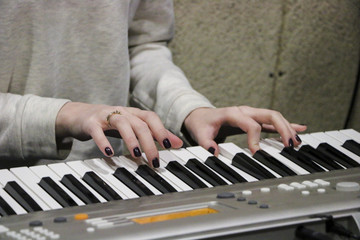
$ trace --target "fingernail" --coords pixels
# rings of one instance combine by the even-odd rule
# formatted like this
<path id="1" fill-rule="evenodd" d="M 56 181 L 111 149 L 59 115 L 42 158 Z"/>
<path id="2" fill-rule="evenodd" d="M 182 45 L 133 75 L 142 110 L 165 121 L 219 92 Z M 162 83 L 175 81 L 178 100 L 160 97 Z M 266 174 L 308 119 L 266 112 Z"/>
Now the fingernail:
<path id="1" fill-rule="evenodd" d="M 133 150 L 134 154 L 136 157 L 140 157 L 141 155 L 140 149 L 137 147 L 136 146 Z"/>
<path id="2" fill-rule="evenodd" d="M 207 150 L 211 153 L 214 154 L 215 153 L 215 149 L 212 147 L 211 147 Z"/>
<path id="3" fill-rule="evenodd" d="M 112 150 L 108 147 L 105 148 L 105 153 L 109 156 L 111 156 L 113 154 Z"/>
<path id="4" fill-rule="evenodd" d="M 295 135 L 295 139 L 299 142 L 301 143 L 302 141 L 298 135 Z"/>
<path id="5" fill-rule="evenodd" d="M 154 168 L 158 168 L 160 166 L 158 158 L 154 158 L 152 161 L 152 164 Z"/>
<path id="6" fill-rule="evenodd" d="M 289 146 L 292 147 L 294 146 L 294 144 L 292 139 L 289 139 Z"/>
<path id="7" fill-rule="evenodd" d="M 163 140 L 163 144 L 166 149 L 171 148 L 171 144 L 169 140 L 167 138 Z"/>

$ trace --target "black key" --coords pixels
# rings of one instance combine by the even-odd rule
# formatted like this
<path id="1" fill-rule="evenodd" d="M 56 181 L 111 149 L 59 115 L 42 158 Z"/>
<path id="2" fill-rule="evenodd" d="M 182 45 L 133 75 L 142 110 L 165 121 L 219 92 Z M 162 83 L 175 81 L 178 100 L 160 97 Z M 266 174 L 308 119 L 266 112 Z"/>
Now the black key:
<path id="1" fill-rule="evenodd" d="M 280 175 L 284 177 L 285 176 L 293 176 L 297 175 L 294 171 L 289 168 L 284 164 L 263 150 L 258 150 L 254 155 L 253 157 L 266 166 L 271 169 L 278 173 Z"/>
<path id="2" fill-rule="evenodd" d="M 128 187 L 139 196 L 147 196 L 154 195 L 154 193 L 149 189 L 139 180 L 126 169 L 122 167 L 118 167 L 113 175 Z"/>
<path id="3" fill-rule="evenodd" d="M 227 185 L 228 185 L 226 182 L 204 165 L 198 160 L 194 158 L 193 158 L 189 160 L 188 160 L 185 166 L 192 170 L 194 172 L 209 183 L 214 186 Z"/>
<path id="4" fill-rule="evenodd" d="M 60 187 L 49 177 L 43 177 L 39 183 L 39 185 L 63 207 L 78 206 L 74 200 Z"/>
<path id="5" fill-rule="evenodd" d="M 290 147 L 286 147 L 281 151 L 281 155 L 282 155 L 291 161 L 300 166 L 311 173 L 322 172 L 326 171 L 324 169 L 314 162 L 308 157 L 301 152 L 295 150 L 294 148 Z"/>
<path id="6" fill-rule="evenodd" d="M 15 212 L 7 202 L 0 196 L 0 216 L 6 216 L 13 215 L 17 214 Z"/>
<path id="7" fill-rule="evenodd" d="M 260 180 L 265 179 L 277 178 L 272 174 L 272 173 L 265 169 L 265 168 L 243 153 L 238 153 L 233 157 L 232 161 L 232 165 L 236 167 L 254 177 Z"/>
<path id="8" fill-rule="evenodd" d="M 332 146 L 327 143 L 321 143 L 316 149 L 321 152 L 326 156 L 332 159 L 343 166 L 347 168 L 358 167 L 360 166 L 360 164 L 351 158 Z"/>
<path id="9" fill-rule="evenodd" d="M 99 203 L 100 201 L 95 197 L 91 191 L 90 191 L 80 182 L 72 175 L 70 174 L 65 174 L 61 180 L 62 185 L 63 184 L 78 197 L 85 203 L 88 204 L 95 203 Z"/>
<path id="10" fill-rule="evenodd" d="M 176 176 L 191 187 L 191 188 L 195 189 L 202 188 L 207 188 L 207 186 L 204 182 L 199 179 L 192 173 L 186 168 L 176 161 L 170 161 L 165 168 Z"/>
<path id="11" fill-rule="evenodd" d="M 85 173 L 82 179 L 95 190 L 108 201 L 115 200 L 121 200 L 122 198 L 102 179 L 95 173 L 93 171 L 89 171 Z"/>
<path id="12" fill-rule="evenodd" d="M 149 166 L 145 165 L 140 165 L 136 171 L 135 172 L 145 179 L 147 181 L 153 186 L 157 189 L 162 193 L 178 192 L 177 191 L 177 190 L 165 180 L 160 176 L 152 169 Z"/>
<path id="13" fill-rule="evenodd" d="M 4 190 L 11 196 L 28 212 L 42 211 L 41 207 L 36 203 L 33 199 L 18 183 L 14 181 L 10 181 L 5 185 Z"/>
<path id="14" fill-rule="evenodd" d="M 205 164 L 208 166 L 223 177 L 230 181 L 232 183 L 236 183 L 247 182 L 243 177 L 236 172 L 230 167 L 223 162 L 221 160 L 214 156 L 211 156 L 206 159 Z"/>
<path id="15" fill-rule="evenodd" d="M 327 158 L 326 156 L 309 145 L 303 145 L 299 150 L 299 152 L 301 152 L 308 157 L 312 159 L 311 160 L 328 170 L 331 171 L 331 170 L 344 169 L 344 168 L 337 163 L 331 159 Z"/>
<path id="16" fill-rule="evenodd" d="M 360 143 L 357 142 L 353 140 L 347 140 L 347 142 L 346 140 L 342 146 L 343 147 L 357 155 L 360 156 Z"/>

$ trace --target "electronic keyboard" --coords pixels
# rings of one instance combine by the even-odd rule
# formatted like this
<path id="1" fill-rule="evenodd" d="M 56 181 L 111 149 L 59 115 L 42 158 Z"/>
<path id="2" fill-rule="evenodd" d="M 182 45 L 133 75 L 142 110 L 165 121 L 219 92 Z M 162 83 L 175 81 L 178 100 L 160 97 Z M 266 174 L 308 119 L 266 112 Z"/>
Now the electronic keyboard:
<path id="1" fill-rule="evenodd" d="M 8 169 L 0 169 L 0 239 L 165 239 L 343 239 L 341 235 L 347 233 L 350 239 L 359 239 L 360 217 L 360 133 L 352 129 L 299 135 L 303 143 L 297 148 L 286 147 L 276 138 L 263 139 L 260 143 L 261 150 L 251 155 L 248 149 L 243 149 L 232 143 L 219 144 L 220 154 L 217 158 L 200 146 L 160 151 L 160 168 L 152 169 L 146 163 L 146 158 L 134 159 L 124 156 L 101 159 L 92 159 L 28 167 L 20 167 Z M 344 231 L 337 230 L 340 225 Z"/>

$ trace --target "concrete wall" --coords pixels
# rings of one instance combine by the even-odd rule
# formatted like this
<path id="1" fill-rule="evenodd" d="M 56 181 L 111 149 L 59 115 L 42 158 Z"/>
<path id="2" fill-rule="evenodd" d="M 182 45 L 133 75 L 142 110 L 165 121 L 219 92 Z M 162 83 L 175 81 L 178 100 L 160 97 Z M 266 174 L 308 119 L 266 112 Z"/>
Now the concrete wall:
<path id="1" fill-rule="evenodd" d="M 276 109 L 292 122 L 303 123 L 309 126 L 308 132 L 342 129 L 349 109 L 359 64 L 360 42 L 360 1 L 356 0 L 175 0 L 176 30 L 175 39 L 170 43 L 175 63 L 183 69 L 195 89 L 207 96 L 216 106 L 243 105 Z M 360 97 L 358 95 L 350 126 L 360 131 Z M 230 137 L 229 141 L 244 145 L 244 137 Z"/>

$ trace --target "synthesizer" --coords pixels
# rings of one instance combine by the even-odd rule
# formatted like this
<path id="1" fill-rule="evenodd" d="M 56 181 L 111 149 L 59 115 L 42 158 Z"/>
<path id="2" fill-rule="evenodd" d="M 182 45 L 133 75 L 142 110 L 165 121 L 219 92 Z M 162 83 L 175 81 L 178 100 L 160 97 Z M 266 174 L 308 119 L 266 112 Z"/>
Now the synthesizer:
<path id="1" fill-rule="evenodd" d="M 146 165 L 146 158 L 134 160 L 124 156 L 102 159 L 92 159 L 28 167 L 20 167 L 8 169 L 0 169 L 0 239 L 110 239 L 360 239 L 360 133 L 352 129 L 299 135 L 303 143 L 297 148 L 285 148 L 278 139 L 263 139 L 260 144 L 261 150 L 252 156 L 248 150 L 231 143 L 220 144 L 220 154 L 217 158 L 200 146 L 160 151 L 160 168 L 152 169 Z"/>

